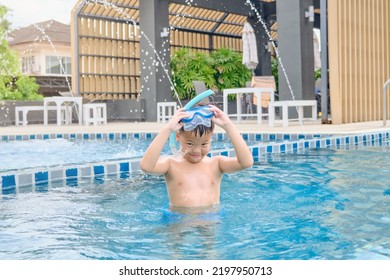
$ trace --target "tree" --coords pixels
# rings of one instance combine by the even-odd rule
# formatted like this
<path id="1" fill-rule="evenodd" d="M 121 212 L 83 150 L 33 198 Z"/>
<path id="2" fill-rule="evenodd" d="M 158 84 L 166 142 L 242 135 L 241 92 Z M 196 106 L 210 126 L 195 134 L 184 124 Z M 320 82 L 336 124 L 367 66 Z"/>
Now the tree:
<path id="1" fill-rule="evenodd" d="M 0 75 L 15 76 L 20 75 L 20 63 L 17 54 L 9 48 L 8 42 L 6 37 L 9 30 L 10 24 L 5 17 L 9 10 L 7 7 L 0 5 Z"/>
<path id="2" fill-rule="evenodd" d="M 10 24 L 6 17 L 9 10 L 6 6 L 0 5 L 0 100 L 40 100 L 44 97 L 38 93 L 39 86 L 36 82 L 34 78 L 22 75 L 20 68 L 20 61 L 17 53 L 11 50 L 8 45 L 7 36 L 10 28 Z"/>

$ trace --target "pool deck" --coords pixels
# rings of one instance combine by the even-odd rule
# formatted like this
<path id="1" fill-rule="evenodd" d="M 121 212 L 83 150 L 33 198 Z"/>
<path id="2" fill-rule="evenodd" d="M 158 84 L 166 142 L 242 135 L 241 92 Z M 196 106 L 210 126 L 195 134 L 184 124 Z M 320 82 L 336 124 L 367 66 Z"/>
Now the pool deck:
<path id="1" fill-rule="evenodd" d="M 288 133 L 293 134 L 297 133 L 304 134 L 310 133 L 321 134 L 335 134 L 339 135 L 352 134 L 357 134 L 371 132 L 377 132 L 390 131 L 390 123 L 385 127 L 383 127 L 383 121 L 365 122 L 354 123 L 337 125 L 333 124 L 321 124 L 320 120 L 315 122 L 311 121 L 307 121 L 302 125 L 297 122 L 290 123 L 288 127 L 282 127 L 281 124 L 277 124 L 273 127 L 268 127 L 268 121 L 264 120 L 263 124 L 258 124 L 252 120 L 245 120 L 240 123 L 233 121 L 240 132 L 245 133 Z M 56 133 L 98 133 L 121 132 L 158 132 L 165 124 L 154 122 L 110 122 L 106 125 L 88 126 L 75 124 L 59 126 L 55 124 L 50 124 L 46 126 L 40 125 L 15 126 L 6 126 L 0 127 L 0 135 L 26 135 L 33 134 Z M 220 128 L 216 127 L 217 132 L 224 131 Z"/>

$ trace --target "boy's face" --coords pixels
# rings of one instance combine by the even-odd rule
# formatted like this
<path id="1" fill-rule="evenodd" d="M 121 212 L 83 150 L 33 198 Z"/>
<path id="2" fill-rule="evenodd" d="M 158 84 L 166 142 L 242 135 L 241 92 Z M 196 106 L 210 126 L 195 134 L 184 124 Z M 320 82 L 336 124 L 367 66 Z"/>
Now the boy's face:
<path id="1" fill-rule="evenodd" d="M 180 143 L 181 149 L 184 154 L 184 158 L 188 161 L 192 163 L 198 163 L 207 155 L 211 148 L 212 133 L 204 133 L 201 137 L 198 133 L 196 136 L 193 132 L 189 131 L 181 131 L 177 134 L 178 136 L 178 140 Z"/>

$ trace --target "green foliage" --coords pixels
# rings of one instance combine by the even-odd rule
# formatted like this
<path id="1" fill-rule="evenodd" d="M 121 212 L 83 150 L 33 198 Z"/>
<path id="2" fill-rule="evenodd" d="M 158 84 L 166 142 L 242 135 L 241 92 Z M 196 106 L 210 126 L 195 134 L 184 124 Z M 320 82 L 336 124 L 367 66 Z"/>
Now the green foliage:
<path id="1" fill-rule="evenodd" d="M 39 86 L 33 78 L 21 75 L 20 66 L 20 62 L 17 53 L 10 49 L 6 38 L 10 25 L 6 17 L 9 10 L 6 6 L 0 5 L 0 100 L 42 100 L 43 96 L 38 93 Z"/>
<path id="2" fill-rule="evenodd" d="M 271 64 L 272 74 L 274 77 L 275 78 L 276 92 L 278 92 L 278 59 L 274 57 L 272 57 Z"/>
<path id="3" fill-rule="evenodd" d="M 315 81 L 316 81 L 321 78 L 321 68 L 316 70 L 315 69 L 314 76 Z"/>
<path id="4" fill-rule="evenodd" d="M 8 99 L 6 98 L 9 96 L 11 96 L 12 89 L 10 87 L 11 78 L 7 76 L 0 76 L 0 100 Z"/>
<path id="5" fill-rule="evenodd" d="M 0 4 L 0 30 L 2 30 L 6 31 L 10 29 L 11 23 L 7 20 L 6 16 L 9 11 L 10 11 L 7 7 Z"/>
<path id="6" fill-rule="evenodd" d="M 221 90 L 228 88 L 240 87 L 244 87 L 247 81 L 250 81 L 252 75 L 250 70 L 242 63 L 242 56 L 241 54 L 230 49 L 225 48 L 221 48 L 212 52 L 211 54 L 214 64 L 213 66 L 216 70 L 215 78 L 218 89 Z"/>
<path id="7" fill-rule="evenodd" d="M 39 86 L 40 85 L 36 84 L 35 78 L 25 76 L 21 76 L 17 78 L 13 78 L 9 76 L 0 76 L 0 100 L 43 100 L 43 96 L 38 93 Z"/>
<path id="8" fill-rule="evenodd" d="M 35 78 L 32 77 L 22 76 L 15 82 L 17 92 L 20 93 L 24 100 L 43 100 L 43 96 L 39 94 L 38 93 L 39 86 L 36 82 Z"/>
<path id="9" fill-rule="evenodd" d="M 191 83 L 196 80 L 205 82 L 206 87 L 215 90 L 222 90 L 226 88 L 240 87 L 244 86 L 246 81 L 250 80 L 251 75 L 251 71 L 242 64 L 242 58 L 241 54 L 229 49 L 221 49 L 211 52 L 211 54 L 193 51 L 187 48 L 183 48 L 174 53 L 171 59 L 172 80 L 180 99 L 192 99 L 195 95 L 194 85 Z"/>
<path id="10" fill-rule="evenodd" d="M 4 38 L 0 38 L 0 75 L 18 75 L 21 73 L 20 68 L 20 64 L 19 59 L 15 51 L 10 50 L 8 44 L 7 40 L 3 37 Z"/>
<path id="11" fill-rule="evenodd" d="M 191 99 L 195 95 L 194 88 L 192 81 L 199 80 L 204 81 L 207 87 L 211 88 L 215 87 L 214 75 L 215 71 L 212 67 L 212 62 L 209 56 L 203 53 L 191 51 L 190 49 L 183 48 L 179 50 L 172 56 L 170 65 L 172 73 L 172 80 L 180 99 Z M 176 98 L 178 97 L 174 96 Z"/>
<path id="12" fill-rule="evenodd" d="M 8 75 L 15 76 L 20 74 L 20 64 L 19 59 L 16 53 L 9 48 L 8 42 L 6 38 L 7 34 L 10 24 L 7 20 L 6 17 L 7 12 L 9 11 L 7 7 L 0 5 L 0 75 Z"/>

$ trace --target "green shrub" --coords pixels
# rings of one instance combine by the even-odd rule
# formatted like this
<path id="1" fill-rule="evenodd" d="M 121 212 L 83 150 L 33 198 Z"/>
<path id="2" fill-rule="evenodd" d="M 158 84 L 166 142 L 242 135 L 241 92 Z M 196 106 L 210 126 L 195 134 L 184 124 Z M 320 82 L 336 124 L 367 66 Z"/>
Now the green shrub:
<path id="1" fill-rule="evenodd" d="M 272 57 L 271 61 L 271 65 L 272 75 L 274 76 L 275 80 L 276 92 L 278 92 L 278 59 L 274 57 Z"/>
<path id="2" fill-rule="evenodd" d="M 242 63 L 242 54 L 226 48 L 222 48 L 212 52 L 211 55 L 214 64 L 213 66 L 216 71 L 215 78 L 218 89 L 221 90 L 228 88 L 245 87 L 246 82 L 250 81 L 252 74 L 250 70 Z"/>
<path id="3" fill-rule="evenodd" d="M 0 100 L 42 100 L 43 96 L 38 93 L 39 85 L 37 85 L 35 80 L 36 79 L 21 75 L 20 64 L 20 60 L 16 52 L 10 49 L 6 39 L 6 35 L 11 25 L 6 16 L 9 11 L 7 7 L 0 4 Z"/>
<path id="4" fill-rule="evenodd" d="M 316 81 L 321 78 L 321 68 L 320 68 L 316 70 L 315 69 L 314 76 L 314 80 Z"/>
<path id="5" fill-rule="evenodd" d="M 246 81 L 250 80 L 251 76 L 251 71 L 242 64 L 242 55 L 239 53 L 229 49 L 219 49 L 211 52 L 210 54 L 201 52 L 193 51 L 187 48 L 182 48 L 176 52 L 171 58 L 171 63 L 172 79 L 176 91 L 178 95 L 174 94 L 174 98 L 187 99 L 192 99 L 195 95 L 195 90 L 192 81 L 203 81 L 207 87 L 215 91 L 221 90 L 228 88 L 240 87 L 245 86 Z"/>
<path id="6" fill-rule="evenodd" d="M 172 73 L 172 79 L 176 91 L 179 96 L 174 96 L 174 98 L 187 99 L 191 99 L 195 95 L 194 88 L 192 81 L 199 80 L 204 81 L 207 87 L 211 88 L 215 87 L 215 83 L 214 76 L 215 71 L 212 67 L 212 62 L 210 58 L 207 54 L 198 52 L 191 51 L 191 49 L 183 48 L 179 50 L 172 56 L 170 65 Z"/>
<path id="7" fill-rule="evenodd" d="M 35 78 L 26 76 L 20 76 L 16 78 L 8 76 L 0 76 L 0 100 L 43 100 L 43 96 L 38 93 L 39 86 L 36 82 Z"/>

